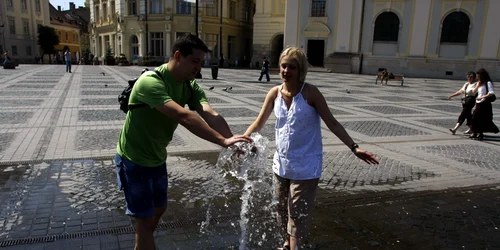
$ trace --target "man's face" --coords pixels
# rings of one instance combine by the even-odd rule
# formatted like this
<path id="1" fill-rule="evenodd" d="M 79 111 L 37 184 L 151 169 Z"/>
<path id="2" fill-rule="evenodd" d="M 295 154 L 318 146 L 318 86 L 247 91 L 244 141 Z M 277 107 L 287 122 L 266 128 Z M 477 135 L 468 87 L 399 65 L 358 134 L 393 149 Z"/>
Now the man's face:
<path id="1" fill-rule="evenodd" d="M 201 71 L 201 65 L 204 58 L 205 54 L 206 53 L 201 50 L 197 49 L 193 49 L 191 54 L 185 57 L 180 54 L 181 53 L 177 51 L 179 58 L 179 65 L 178 63 L 179 68 L 182 73 L 184 78 L 189 79 L 194 79 L 195 75 L 200 71 Z"/>

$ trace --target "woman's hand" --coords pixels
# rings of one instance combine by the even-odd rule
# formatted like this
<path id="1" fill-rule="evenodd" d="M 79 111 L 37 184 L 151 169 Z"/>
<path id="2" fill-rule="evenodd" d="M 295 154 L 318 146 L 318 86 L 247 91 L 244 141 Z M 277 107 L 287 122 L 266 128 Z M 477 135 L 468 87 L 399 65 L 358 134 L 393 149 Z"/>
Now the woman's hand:
<path id="1" fill-rule="evenodd" d="M 375 157 L 374 155 L 360 148 L 356 148 L 354 152 L 355 155 L 360 159 L 364 161 L 369 164 L 379 164 L 379 162 Z"/>

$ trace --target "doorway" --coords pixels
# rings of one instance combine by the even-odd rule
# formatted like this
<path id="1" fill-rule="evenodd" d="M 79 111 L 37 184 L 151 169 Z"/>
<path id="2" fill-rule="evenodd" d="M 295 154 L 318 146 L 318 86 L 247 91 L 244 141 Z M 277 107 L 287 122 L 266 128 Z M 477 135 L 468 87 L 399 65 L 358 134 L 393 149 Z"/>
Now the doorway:
<path id="1" fill-rule="evenodd" d="M 284 39 L 284 35 L 282 34 L 278 35 L 276 35 L 272 41 L 271 57 L 270 59 L 271 67 L 278 67 L 279 65 L 279 57 L 280 55 L 283 50 Z"/>
<path id="2" fill-rule="evenodd" d="M 308 40 L 307 47 L 307 55 L 309 63 L 312 66 L 319 67 L 323 67 L 324 65 L 324 51 L 325 41 L 323 40 Z"/>

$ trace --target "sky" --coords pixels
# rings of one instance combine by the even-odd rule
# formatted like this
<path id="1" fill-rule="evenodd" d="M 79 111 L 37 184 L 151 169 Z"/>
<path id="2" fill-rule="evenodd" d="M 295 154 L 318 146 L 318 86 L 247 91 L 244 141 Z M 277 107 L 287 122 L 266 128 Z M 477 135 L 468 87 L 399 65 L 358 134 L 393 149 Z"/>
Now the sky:
<path id="1" fill-rule="evenodd" d="M 49 0 L 50 3 L 57 9 L 58 4 L 60 7 L 61 5 L 62 10 L 68 10 L 69 8 L 69 2 L 74 2 L 76 7 L 78 8 L 78 6 L 84 6 L 85 0 Z"/>

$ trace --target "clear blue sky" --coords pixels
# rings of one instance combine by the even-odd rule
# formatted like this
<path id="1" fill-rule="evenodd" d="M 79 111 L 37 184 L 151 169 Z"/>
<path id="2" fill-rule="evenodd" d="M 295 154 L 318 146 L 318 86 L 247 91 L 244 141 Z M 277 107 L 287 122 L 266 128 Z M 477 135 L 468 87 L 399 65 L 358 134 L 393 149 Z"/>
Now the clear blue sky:
<path id="1" fill-rule="evenodd" d="M 76 7 L 78 8 L 78 6 L 84 6 L 85 0 L 49 0 L 50 3 L 57 9 L 58 4 L 60 7 L 61 5 L 62 10 L 68 10 L 69 8 L 69 4 L 70 2 L 74 2 Z"/>

